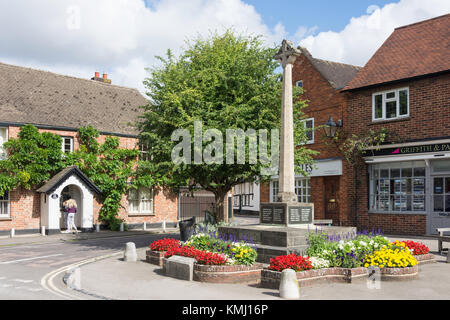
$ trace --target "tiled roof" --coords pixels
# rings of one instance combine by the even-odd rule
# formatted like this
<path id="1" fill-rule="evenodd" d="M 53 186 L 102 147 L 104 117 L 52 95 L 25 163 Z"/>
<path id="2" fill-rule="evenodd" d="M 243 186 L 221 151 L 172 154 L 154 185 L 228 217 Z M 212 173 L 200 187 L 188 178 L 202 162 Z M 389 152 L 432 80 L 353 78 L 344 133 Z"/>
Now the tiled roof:
<path id="1" fill-rule="evenodd" d="M 147 104 L 147 100 L 135 89 L 108 84 L 97 81 L 72 77 L 34 69 L 0 63 L 0 122 L 15 123 L 31 123 L 37 125 L 74 128 L 91 125 L 102 132 L 131 135 L 137 134 L 136 129 L 128 123 L 135 123 L 137 117 L 142 111 L 137 107 Z"/>
<path id="2" fill-rule="evenodd" d="M 394 31 L 356 76 L 343 90 L 349 90 L 395 81 L 442 72 L 446 72 L 450 70 L 450 14 L 442 16 L 405 26 L 397 28 Z"/>
<path id="3" fill-rule="evenodd" d="M 71 176 L 74 175 L 81 179 L 92 192 L 97 194 L 101 193 L 101 190 L 81 171 L 76 165 L 67 167 L 55 175 L 38 189 L 36 191 L 40 193 L 45 193 L 49 194 L 56 190 L 59 186 Z"/>
<path id="4" fill-rule="evenodd" d="M 300 49 L 305 56 L 330 84 L 335 90 L 341 89 L 346 86 L 348 82 L 352 80 L 353 78 L 362 67 L 352 65 L 335 62 L 314 58 L 306 48 L 300 46 Z"/>

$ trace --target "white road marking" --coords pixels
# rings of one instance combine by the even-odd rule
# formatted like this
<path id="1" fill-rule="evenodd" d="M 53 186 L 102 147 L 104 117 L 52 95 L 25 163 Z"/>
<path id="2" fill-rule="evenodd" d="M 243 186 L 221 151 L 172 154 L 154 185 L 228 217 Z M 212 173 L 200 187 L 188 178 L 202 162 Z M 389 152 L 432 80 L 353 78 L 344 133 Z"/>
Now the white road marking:
<path id="1" fill-rule="evenodd" d="M 21 259 L 15 260 L 4 262 L 0 262 L 0 265 L 16 263 L 18 262 L 29 261 L 39 259 L 50 257 L 60 256 L 64 254 L 54 254 L 52 255 L 42 256 L 30 258 Z"/>
<path id="2" fill-rule="evenodd" d="M 4 280 L 8 278 L 5 277 L 0 277 L 0 280 Z"/>
<path id="3" fill-rule="evenodd" d="M 14 280 L 10 280 L 12 281 L 24 283 L 29 283 L 33 282 L 33 280 L 29 280 L 17 279 L 12 279 Z"/>
<path id="4" fill-rule="evenodd" d="M 38 288 L 26 288 L 26 290 L 34 292 L 42 291 L 44 289 Z"/>
<path id="5" fill-rule="evenodd" d="M 55 286 L 54 279 L 60 274 L 69 270 L 70 269 L 78 267 L 89 263 L 119 255 L 124 253 L 121 251 L 118 252 L 98 257 L 91 258 L 80 262 L 69 265 L 53 271 L 45 275 L 41 280 L 41 286 L 45 289 L 57 295 L 66 299 L 77 300 L 84 300 L 87 298 L 82 298 L 78 296 L 68 293 L 70 292 L 65 292 Z"/>
<path id="6" fill-rule="evenodd" d="M 14 285 L 6 284 L 0 284 L 0 287 L 5 288 L 11 287 Z"/>

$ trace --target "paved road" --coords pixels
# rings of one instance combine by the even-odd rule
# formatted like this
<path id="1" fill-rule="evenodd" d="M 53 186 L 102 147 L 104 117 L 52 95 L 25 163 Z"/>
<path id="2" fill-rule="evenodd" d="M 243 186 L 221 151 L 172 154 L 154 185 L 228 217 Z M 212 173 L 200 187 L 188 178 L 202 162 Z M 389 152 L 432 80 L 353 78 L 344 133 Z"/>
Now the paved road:
<path id="1" fill-rule="evenodd" d="M 0 299 L 61 299 L 61 297 L 45 289 L 41 284 L 41 279 L 47 274 L 53 271 L 72 264 L 91 258 L 113 253 L 124 249 L 126 242 L 134 242 L 137 248 L 147 247 L 150 243 L 156 239 L 174 235 L 155 234 L 131 235 L 130 236 L 87 240 L 71 241 L 62 241 L 54 243 L 22 245 L 7 247 L 0 247 Z"/>

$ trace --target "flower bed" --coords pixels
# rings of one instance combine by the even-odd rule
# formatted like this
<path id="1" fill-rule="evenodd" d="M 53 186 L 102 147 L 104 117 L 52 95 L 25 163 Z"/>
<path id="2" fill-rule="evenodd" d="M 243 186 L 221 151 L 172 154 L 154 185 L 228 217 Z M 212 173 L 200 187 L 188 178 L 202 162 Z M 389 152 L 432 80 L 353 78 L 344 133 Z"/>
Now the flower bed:
<path id="1" fill-rule="evenodd" d="M 386 238 L 380 235 L 368 234 L 348 235 L 347 237 L 331 238 L 324 234 L 317 233 L 308 235 L 309 247 L 306 252 L 310 256 L 302 257 L 293 255 L 276 257 L 275 259 L 271 259 L 271 263 L 268 268 L 263 270 L 261 276 L 261 286 L 268 288 L 278 289 L 282 270 L 289 268 L 297 271 L 296 275 L 300 286 L 307 286 L 325 282 L 352 282 L 357 279 L 367 279 L 369 272 L 368 267 L 375 266 L 379 268 L 381 280 L 407 280 L 416 278 L 418 274 L 418 263 L 434 262 L 434 255 L 429 253 L 429 248 L 420 243 L 409 241 L 395 241 L 390 243 Z"/>
<path id="2" fill-rule="evenodd" d="M 363 267 L 353 268 L 343 268 L 335 267 L 333 268 L 329 268 L 308 270 L 297 272 L 296 276 L 300 287 L 304 287 L 311 286 L 323 283 L 328 283 L 339 282 L 350 283 L 360 279 L 366 279 L 368 274 L 367 269 Z M 268 269 L 263 269 L 261 273 L 261 287 L 273 289 L 278 289 L 280 284 L 281 272 Z"/>
<path id="3" fill-rule="evenodd" d="M 436 262 L 434 254 L 430 253 L 429 253 L 427 254 L 426 254 L 414 256 L 417 261 L 418 261 L 419 265 L 431 263 L 435 263 Z"/>
<path id="4" fill-rule="evenodd" d="M 263 265 L 255 262 L 257 254 L 253 243 L 249 243 L 245 241 L 238 241 L 231 236 L 217 233 L 200 233 L 192 236 L 186 243 L 181 243 L 167 240 L 156 243 L 152 243 L 151 248 L 162 250 L 166 248 L 166 251 L 147 251 L 147 261 L 151 262 L 155 261 L 157 265 L 163 267 L 169 257 L 177 255 L 191 257 L 195 259 L 193 274 L 193 279 L 196 281 L 214 283 L 238 283 L 255 284 L 260 282 Z"/>
<path id="5" fill-rule="evenodd" d="M 187 246 L 182 247 L 172 248 L 166 252 L 164 257 L 169 258 L 174 255 L 177 255 L 186 257 L 190 257 L 195 259 L 197 264 L 206 265 L 225 265 L 227 262 L 227 257 L 221 254 L 197 249 Z"/>
<path id="6" fill-rule="evenodd" d="M 405 241 L 395 241 L 396 244 L 402 246 L 409 248 L 410 251 L 413 256 L 417 261 L 419 264 L 423 264 L 432 263 L 436 262 L 434 255 L 432 254 L 427 246 L 422 243 L 409 240 Z"/>
<path id="7" fill-rule="evenodd" d="M 381 275 L 381 280 L 388 281 L 396 281 L 409 280 L 416 279 L 418 276 L 418 266 L 416 263 L 416 265 L 408 267 L 398 268 L 392 268 L 388 267 L 382 268 L 380 269 Z"/>
<path id="8" fill-rule="evenodd" d="M 210 283 L 228 283 L 251 284 L 259 284 L 261 280 L 261 273 L 263 269 L 263 264 L 256 263 L 250 266 L 242 265 L 225 265 L 223 266 L 194 264 L 194 274 L 193 276 L 195 281 L 205 282 Z"/>
<path id="9" fill-rule="evenodd" d="M 156 265 L 160 267 L 163 267 L 163 262 L 164 256 L 166 252 L 164 251 L 159 251 L 147 250 L 146 253 L 146 262 Z"/>
<path id="10" fill-rule="evenodd" d="M 147 250 L 146 253 L 146 260 L 147 262 L 158 266 L 161 267 L 163 266 L 163 259 L 165 255 L 167 250 L 175 247 L 179 247 L 181 243 L 177 240 L 172 238 L 166 238 L 158 240 L 157 240 L 153 242 L 149 245 L 151 250 Z"/>

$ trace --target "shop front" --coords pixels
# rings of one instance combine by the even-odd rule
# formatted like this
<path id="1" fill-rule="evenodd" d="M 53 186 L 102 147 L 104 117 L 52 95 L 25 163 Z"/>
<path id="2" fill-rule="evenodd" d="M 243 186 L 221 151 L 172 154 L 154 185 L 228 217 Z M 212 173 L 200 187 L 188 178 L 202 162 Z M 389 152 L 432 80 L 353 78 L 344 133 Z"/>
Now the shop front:
<path id="1" fill-rule="evenodd" d="M 295 178 L 295 190 L 298 202 L 314 203 L 315 219 L 331 219 L 334 225 L 339 225 L 342 213 L 341 206 L 341 190 L 340 185 L 343 172 L 343 160 L 340 158 L 334 158 L 330 159 L 325 159 L 315 160 L 314 164 L 305 166 L 304 169 L 308 174 L 308 176 L 297 174 Z M 273 176 L 270 185 L 270 202 L 274 202 L 278 193 L 278 176 Z"/>
<path id="2" fill-rule="evenodd" d="M 390 230 L 399 230 L 412 234 L 416 233 L 437 234 L 436 228 L 450 227 L 450 142 L 445 141 L 421 145 L 409 145 L 389 147 L 373 151 L 371 156 L 364 158 L 368 165 L 369 183 L 368 189 L 369 203 L 369 220 L 372 214 L 372 220 L 383 220 L 382 214 L 388 215 L 397 219 L 385 220 L 392 223 L 403 224 L 395 227 L 387 226 Z"/>

